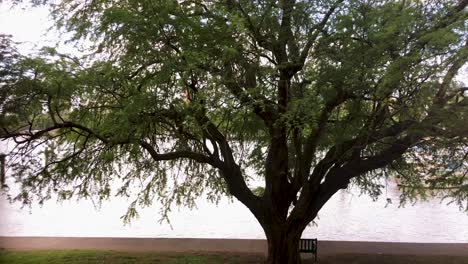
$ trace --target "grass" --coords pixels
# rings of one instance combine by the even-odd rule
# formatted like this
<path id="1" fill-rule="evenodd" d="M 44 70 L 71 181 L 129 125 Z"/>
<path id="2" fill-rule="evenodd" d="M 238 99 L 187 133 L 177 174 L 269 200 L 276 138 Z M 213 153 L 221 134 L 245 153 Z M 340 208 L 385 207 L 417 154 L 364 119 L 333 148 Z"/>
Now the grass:
<path id="1" fill-rule="evenodd" d="M 211 254 L 167 253 L 133 253 L 109 251 L 64 250 L 45 250 L 23 251 L 14 251 L 0 250 L 0 264 L 108 264 L 153 264 L 157 263 L 172 264 L 261 264 L 264 260 L 264 256 L 260 255 L 246 254 L 227 254 L 215 253 Z M 468 257 L 440 256 L 414 256 L 380 255 L 381 254 L 369 255 L 345 254 L 344 255 L 328 256 L 319 257 L 319 264 L 372 264 L 376 263 L 381 264 L 468 264 Z M 313 263 L 309 258 L 302 262 L 305 264 Z"/>
<path id="2" fill-rule="evenodd" d="M 167 253 L 134 253 L 126 252 L 104 251 L 72 250 L 45 250 L 23 251 L 10 251 L 2 250 L 0 253 L 0 264 L 61 264 L 65 263 L 70 264 L 148 264 L 162 263 L 167 264 L 215 264 L 222 263 L 231 264 L 254 263 L 261 263 L 262 256 L 253 256 L 245 255 L 243 256 L 231 254 L 227 255 L 221 254 L 189 254 Z M 256 262 L 245 262 L 246 258 L 256 258 Z"/>

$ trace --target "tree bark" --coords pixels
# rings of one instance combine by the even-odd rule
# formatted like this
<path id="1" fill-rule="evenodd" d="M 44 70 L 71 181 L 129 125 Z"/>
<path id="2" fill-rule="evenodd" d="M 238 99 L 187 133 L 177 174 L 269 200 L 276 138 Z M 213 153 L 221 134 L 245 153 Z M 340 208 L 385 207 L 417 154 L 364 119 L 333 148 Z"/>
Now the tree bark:
<path id="1" fill-rule="evenodd" d="M 287 228 L 287 225 L 272 224 L 272 225 L 264 229 L 267 237 L 268 247 L 268 255 L 266 263 L 269 264 L 301 264 L 301 259 L 299 251 L 299 241 L 301 237 L 302 231 L 297 228 Z"/>

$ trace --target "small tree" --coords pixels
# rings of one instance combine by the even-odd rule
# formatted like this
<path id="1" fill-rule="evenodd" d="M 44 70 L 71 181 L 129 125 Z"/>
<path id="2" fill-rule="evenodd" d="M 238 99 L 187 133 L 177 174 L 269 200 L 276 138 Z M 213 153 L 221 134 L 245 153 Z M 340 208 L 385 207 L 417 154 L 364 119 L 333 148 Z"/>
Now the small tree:
<path id="1" fill-rule="evenodd" d="M 1 138 L 14 140 L 16 147 L 9 155 L 12 174 L 22 188 L 16 199 L 29 204 L 34 197 L 42 201 L 57 193 L 61 199 L 94 196 L 105 199 L 111 196 L 111 181 L 120 182 L 117 195 L 129 195 L 132 182 L 140 182 L 142 187 L 128 209 L 127 218 L 136 215 L 136 207 L 160 200 L 167 210 L 171 204 L 191 203 L 205 190 L 213 200 L 224 194 L 232 195 L 249 208 L 264 230 L 268 241 L 268 263 L 295 264 L 301 262 L 298 250 L 298 242 L 304 229 L 333 195 L 353 182 L 371 195 L 379 195 L 382 177 L 396 176 L 402 190 L 402 199 L 424 198 L 427 193 L 439 193 L 466 209 L 468 198 L 467 170 L 468 140 L 467 102 L 454 78 L 467 59 L 466 0 L 346 0 L 295 1 L 291 0 L 224 1 L 184 0 L 132 1 L 86 1 L 64 0 L 51 7 L 58 26 L 73 35 L 73 40 L 84 40 L 93 52 L 81 58 L 62 55 L 49 48 L 38 58 L 23 58 L 8 67 L 15 68 L 14 78 L 2 83 L 1 122 Z M 247 181 L 252 176 L 263 177 L 265 185 L 253 192 Z"/>

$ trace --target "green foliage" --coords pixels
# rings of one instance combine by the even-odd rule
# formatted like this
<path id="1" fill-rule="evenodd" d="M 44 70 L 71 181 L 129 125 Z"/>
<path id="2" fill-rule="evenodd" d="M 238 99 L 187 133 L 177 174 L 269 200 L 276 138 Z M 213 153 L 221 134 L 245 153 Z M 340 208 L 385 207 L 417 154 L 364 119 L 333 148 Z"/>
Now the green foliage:
<path id="1" fill-rule="evenodd" d="M 467 103 L 453 78 L 467 60 L 466 33 L 466 13 L 457 1 L 420 1 L 406 0 L 298 1 L 291 7 L 271 1 L 87 1 L 62 0 L 52 5 L 52 14 L 59 28 L 73 35 L 72 43 L 89 46 L 89 55 L 77 58 L 45 47 L 39 57 L 26 58 L 18 56 L 5 36 L 0 39 L 1 137 L 16 146 L 10 154 L 10 173 L 21 186 L 20 193 L 10 198 L 29 204 L 35 198 L 41 202 L 58 194 L 59 199 L 96 197 L 100 200 L 119 195 L 131 197 L 132 201 L 125 219 L 137 216 L 137 208 L 158 200 L 163 204 L 162 214 L 166 217 L 172 204 L 193 206 L 196 198 L 205 193 L 215 203 L 221 195 L 229 193 L 241 199 L 259 199 L 292 192 L 288 197 L 315 197 L 303 193 L 327 187 L 333 173 L 341 169 L 347 172 L 340 180 L 345 186 L 351 179 L 373 197 L 379 194 L 383 178 L 399 175 L 403 201 L 436 192 L 467 209 Z M 258 177 L 282 186 L 271 191 L 267 184 L 250 193 L 249 179 Z M 271 169 L 279 163 L 284 164 L 282 172 Z"/>
<path id="2" fill-rule="evenodd" d="M 260 187 L 257 187 L 253 189 L 252 188 L 252 192 L 256 195 L 260 197 L 263 196 L 265 189 L 263 187 L 259 186 Z"/>

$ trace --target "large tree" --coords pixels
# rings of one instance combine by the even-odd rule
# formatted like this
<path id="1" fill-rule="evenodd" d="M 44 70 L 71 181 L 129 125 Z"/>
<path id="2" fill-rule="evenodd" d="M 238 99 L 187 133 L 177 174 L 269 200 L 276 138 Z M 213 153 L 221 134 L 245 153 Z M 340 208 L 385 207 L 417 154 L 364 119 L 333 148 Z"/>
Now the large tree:
<path id="1" fill-rule="evenodd" d="M 382 178 L 395 176 L 402 190 L 402 200 L 440 194 L 466 209 L 468 198 L 467 160 L 468 150 L 468 102 L 454 78 L 468 58 L 465 0 L 322 0 L 310 1 L 288 0 L 228 0 L 211 1 L 201 0 L 93 1 L 64 0 L 52 6 L 52 14 L 60 29 L 88 51 L 86 56 L 76 57 L 60 54 L 48 47 L 41 56 L 8 61 L 8 81 L 1 81 L 1 138 L 13 141 L 16 146 L 9 155 L 11 174 L 22 187 L 16 199 L 28 203 L 35 198 L 41 202 L 56 193 L 63 199 L 94 196 L 104 200 L 112 195 L 137 195 L 129 207 L 128 218 L 136 215 L 136 207 L 160 200 L 167 210 L 172 203 L 191 203 L 202 193 L 215 200 L 222 194 L 231 195 L 248 207 L 263 228 L 268 241 L 268 263 L 295 264 L 301 262 L 298 250 L 298 242 L 304 229 L 315 218 L 322 207 L 337 191 L 353 183 L 371 195 L 379 195 Z M 262 177 L 265 185 L 254 190 L 248 180 L 254 177 Z M 121 184 L 115 193 L 110 189 L 117 183 Z M 142 189 L 129 188 L 136 181 Z"/>

